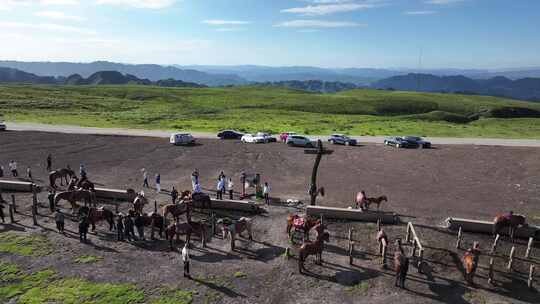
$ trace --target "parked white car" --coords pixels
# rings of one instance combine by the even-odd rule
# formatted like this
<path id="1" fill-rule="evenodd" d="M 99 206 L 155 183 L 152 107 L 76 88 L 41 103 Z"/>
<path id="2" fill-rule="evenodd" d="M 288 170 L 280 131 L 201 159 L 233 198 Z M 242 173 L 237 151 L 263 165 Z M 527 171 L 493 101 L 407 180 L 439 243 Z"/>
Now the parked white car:
<path id="1" fill-rule="evenodd" d="M 170 137 L 170 143 L 174 145 L 188 145 L 193 144 L 195 143 L 195 139 L 191 134 L 187 133 L 172 133 Z"/>
<path id="2" fill-rule="evenodd" d="M 255 135 L 251 134 L 246 134 L 241 137 L 241 142 L 246 143 L 266 143 L 267 141 L 266 137 L 262 136 Z"/>
<path id="3" fill-rule="evenodd" d="M 287 142 L 286 140 L 287 145 L 291 146 L 308 147 L 314 147 L 312 140 L 304 136 L 296 135 L 291 135 L 287 137 Z"/>
<path id="4" fill-rule="evenodd" d="M 277 142 L 277 138 L 273 136 L 269 133 L 263 132 L 259 132 L 255 135 L 258 137 L 263 137 L 267 143 L 276 142 Z"/>

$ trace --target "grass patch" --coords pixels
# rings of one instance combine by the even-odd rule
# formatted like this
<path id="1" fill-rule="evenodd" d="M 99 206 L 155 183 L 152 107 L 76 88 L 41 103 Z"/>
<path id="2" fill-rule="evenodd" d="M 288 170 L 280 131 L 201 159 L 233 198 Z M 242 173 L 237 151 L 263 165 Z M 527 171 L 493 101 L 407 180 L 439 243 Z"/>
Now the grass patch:
<path id="1" fill-rule="evenodd" d="M 9 232 L 0 234 L 0 252 L 22 255 L 23 256 L 42 256 L 50 254 L 52 251 L 52 247 L 50 243 L 46 237 L 41 235 L 21 235 Z"/>
<path id="2" fill-rule="evenodd" d="M 15 280 L 19 278 L 20 272 L 19 268 L 15 264 L 7 263 L 0 261 L 0 282 L 7 282 Z"/>
<path id="3" fill-rule="evenodd" d="M 232 275 L 236 278 L 246 278 L 247 276 L 247 274 L 243 272 L 239 271 L 236 272 Z"/>
<path id="4" fill-rule="evenodd" d="M 151 304 L 189 304 L 193 302 L 193 292 L 191 291 L 177 290 L 175 291 L 168 291 L 165 293 L 160 295 L 159 298 L 151 302 Z"/>
<path id="5" fill-rule="evenodd" d="M 74 260 L 76 263 L 83 264 L 90 264 L 98 262 L 102 260 L 103 258 L 98 256 L 84 255 L 86 256 L 82 256 L 78 257 Z"/>
<path id="6" fill-rule="evenodd" d="M 468 291 L 470 292 L 466 292 L 463 296 L 463 299 L 469 303 L 474 304 L 485 304 L 487 303 L 487 299 L 482 295 L 480 293 L 476 292 Z"/>
<path id="7" fill-rule="evenodd" d="M 368 282 L 363 281 L 353 286 L 346 288 L 347 293 L 348 292 L 355 293 L 363 295 L 367 295 L 367 294 L 369 290 L 370 286 Z"/>

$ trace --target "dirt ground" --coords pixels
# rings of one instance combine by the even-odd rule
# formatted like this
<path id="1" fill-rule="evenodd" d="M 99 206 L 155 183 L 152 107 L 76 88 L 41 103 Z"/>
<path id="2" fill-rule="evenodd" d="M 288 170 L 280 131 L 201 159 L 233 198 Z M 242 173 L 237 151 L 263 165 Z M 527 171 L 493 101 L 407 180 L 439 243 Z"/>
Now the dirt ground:
<path id="1" fill-rule="evenodd" d="M 76 170 L 84 162 L 90 179 L 100 186 L 142 190 L 142 167 L 148 171 L 152 188 L 155 173 L 161 173 L 162 190 L 191 188 L 190 175 L 194 168 L 199 169 L 203 188 L 213 192 L 220 171 L 232 177 L 238 192 L 240 172 L 260 173 L 263 181 L 270 182 L 274 203 L 265 207 L 266 213 L 255 216 L 254 242 L 239 239 L 236 251 L 230 252 L 229 243 L 216 235 L 204 250 L 197 239 L 194 243 L 192 269 L 195 280 L 183 279 L 177 251 L 170 252 L 165 241 L 116 242 L 105 225 L 99 226 L 96 234 L 90 234 L 90 245 L 78 242 L 75 222 L 67 221 L 68 238 L 55 233 L 53 220 L 46 206 L 46 191 L 40 194 L 39 227 L 31 226 L 30 195 L 16 194 L 21 214 L 16 214 L 17 224 L 0 225 L 0 232 L 42 233 L 55 244 L 54 254 L 38 258 L 28 258 L 0 253 L 0 257 L 34 269 L 51 267 L 66 277 L 78 276 L 97 282 L 129 282 L 148 290 L 165 285 L 198 292 L 194 303 L 409 303 L 540 303 L 540 293 L 526 287 L 527 270 L 531 263 L 540 264 L 540 248 L 535 248 L 531 259 L 522 259 L 526 241 L 519 240 L 514 272 L 504 268 L 511 245 L 505 240 L 495 256 L 495 287 L 487 284 L 487 267 L 492 236 L 465 233 L 463 248 L 478 240 L 483 251 L 476 280 L 477 286 L 471 287 L 465 283 L 460 268 L 463 251 L 454 249 L 456 234 L 439 227 L 447 216 L 491 220 L 495 214 L 511 210 L 528 215 L 529 223 L 540 224 L 540 152 L 538 148 L 447 145 L 425 150 L 398 149 L 372 144 L 355 147 L 330 147 L 335 153 L 322 159 L 318 184 L 325 187 L 327 196 L 318 199 L 318 205 L 350 207 L 357 191 L 365 190 L 368 196 L 386 195 L 389 201 L 380 208 L 398 213 L 403 222 L 413 221 L 425 248 L 426 269 L 421 275 L 413 266 L 405 291 L 393 287 L 393 271 L 380 269 L 375 240 L 375 224 L 328 221 L 330 242 L 326 243 L 322 266 L 315 265 L 311 256 L 306 263 L 308 273 L 299 275 L 296 257 L 288 259 L 282 255 L 290 244 L 285 233 L 285 218 L 290 212 L 303 213 L 302 208 L 288 207 L 279 202 L 292 198 L 308 202 L 307 192 L 314 156 L 304 154 L 303 149 L 288 147 L 280 143 L 263 145 L 243 144 L 237 141 L 202 140 L 194 147 L 178 147 L 169 145 L 167 140 L 157 138 L 79 135 L 32 132 L 0 132 L 0 162 L 6 170 L 9 160 L 16 160 L 22 176 L 29 165 L 38 184 L 47 184 L 46 155 L 52 153 L 54 168 L 69 165 Z M 349 226 L 355 229 L 355 258 L 352 267 L 348 262 L 346 237 Z M 73 259 L 82 255 L 94 255 L 104 258 L 90 267 L 73 263 Z M 405 235 L 405 225 L 384 226 L 391 240 Z M 151 189 L 145 191 L 150 200 L 164 204 L 171 200 L 167 193 L 157 194 Z M 395 247 L 390 245 L 388 258 L 393 254 Z M 242 272 L 246 276 L 234 277 L 234 272 Z M 129 205 L 123 204 L 119 209 L 126 211 Z M 236 218 L 243 214 L 229 214 Z"/>

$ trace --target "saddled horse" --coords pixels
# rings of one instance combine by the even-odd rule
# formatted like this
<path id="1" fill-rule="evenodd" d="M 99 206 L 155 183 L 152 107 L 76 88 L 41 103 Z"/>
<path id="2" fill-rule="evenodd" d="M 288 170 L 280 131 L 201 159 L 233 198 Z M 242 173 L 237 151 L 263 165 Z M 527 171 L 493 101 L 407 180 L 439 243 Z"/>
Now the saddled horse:
<path id="1" fill-rule="evenodd" d="M 67 200 L 71 204 L 73 214 L 79 207 L 76 202 L 82 202 L 86 205 L 93 204 L 95 201 L 95 193 L 85 190 L 72 190 L 74 191 L 69 191 L 57 193 L 54 198 L 55 207 L 59 202 L 61 200 Z"/>
<path id="2" fill-rule="evenodd" d="M 395 286 L 402 288 L 405 288 L 405 283 L 409 267 L 409 258 L 405 254 L 402 247 L 400 239 L 397 239 L 396 242 L 397 249 L 394 253 L 394 260 L 395 282 Z"/>
<path id="3" fill-rule="evenodd" d="M 298 215 L 289 214 L 287 218 L 287 227 L 286 231 L 292 241 L 293 236 L 293 232 L 292 227 L 295 231 L 299 230 L 304 233 L 304 239 L 309 241 L 309 233 L 312 228 L 320 224 L 320 219 L 310 218 L 309 217 L 303 218 Z M 295 220 L 297 222 L 302 222 L 299 224 L 295 224 Z"/>
<path id="4" fill-rule="evenodd" d="M 56 181 L 59 177 L 60 179 L 60 185 L 63 186 L 64 184 L 64 179 L 67 186 L 68 182 L 68 176 L 71 180 L 72 177 L 76 176 L 73 170 L 72 170 L 68 168 L 64 168 L 62 169 L 58 169 L 50 172 L 49 174 L 49 178 L 50 186 L 55 189 L 56 189 Z"/>
<path id="5" fill-rule="evenodd" d="M 226 223 L 221 219 L 216 222 L 221 225 L 223 239 L 230 239 L 231 243 L 231 250 L 235 250 L 235 245 L 236 235 L 240 236 L 245 231 L 247 231 L 249 241 L 253 240 L 253 234 L 252 230 L 253 220 L 254 219 L 246 217 L 242 217 L 236 221 L 232 223 Z"/>
<path id="6" fill-rule="evenodd" d="M 144 226 L 147 226 L 159 229 L 159 237 L 162 238 L 163 236 L 163 232 L 165 228 L 165 222 L 164 217 L 157 213 L 153 212 L 151 213 L 146 213 L 142 215 Z M 153 235 L 152 233 L 152 237 L 153 239 Z"/>
<path id="7" fill-rule="evenodd" d="M 193 193 L 189 190 L 185 190 L 187 191 L 182 191 L 180 195 L 180 200 L 187 201 L 191 201 L 192 203 L 192 207 L 196 208 L 205 209 L 211 209 L 211 199 L 209 195 L 208 194 L 199 192 L 200 193 Z"/>
<path id="8" fill-rule="evenodd" d="M 369 198 L 366 198 L 366 202 L 365 203 L 366 210 L 368 210 L 371 204 L 376 204 L 377 206 L 377 210 L 379 210 L 380 206 L 380 205 L 383 201 L 386 202 L 388 201 L 387 196 L 383 195 L 382 196 Z"/>
<path id="9" fill-rule="evenodd" d="M 190 247 L 191 234 L 197 234 L 200 236 L 203 247 L 206 247 L 206 225 L 201 222 L 188 221 L 190 222 L 182 223 L 176 222 L 168 226 L 165 230 L 165 234 L 167 241 L 169 239 L 171 251 L 173 248 L 173 242 L 175 235 L 178 243 L 179 236 L 185 234 L 186 236 L 186 242 Z"/>
<path id="10" fill-rule="evenodd" d="M 324 247 L 324 243 L 329 241 L 329 232 L 324 232 L 317 235 L 317 238 L 315 242 L 306 242 L 300 247 L 299 251 L 299 255 L 298 262 L 299 272 L 302 273 L 304 269 L 304 263 L 306 259 L 309 255 L 316 255 L 316 264 L 322 264 L 322 254 Z"/>
<path id="11" fill-rule="evenodd" d="M 110 210 L 109 210 L 104 207 L 98 207 L 100 208 L 83 206 L 79 210 L 79 216 L 83 216 L 86 215 L 89 221 L 92 226 L 92 231 L 95 231 L 96 227 L 96 223 L 103 221 L 107 221 L 109 224 L 109 232 L 114 228 L 114 213 Z"/>
<path id="12" fill-rule="evenodd" d="M 495 235 L 499 234 L 501 230 L 507 227 L 509 228 L 509 236 L 513 242 L 515 231 L 519 226 L 523 226 L 523 227 L 527 226 L 526 220 L 525 216 L 521 215 L 516 215 L 511 213 L 504 215 L 500 214 L 495 217 L 493 223 L 493 234 Z"/>
<path id="13" fill-rule="evenodd" d="M 469 285 L 474 285 L 474 278 L 477 268 L 479 260 L 480 253 L 481 253 L 477 245 L 476 247 L 468 249 L 464 254 L 463 258 L 462 259 L 463 266 L 465 270 L 465 279 Z"/>
<path id="14" fill-rule="evenodd" d="M 143 210 L 144 206 L 145 205 L 149 203 L 145 196 L 141 193 L 139 193 L 135 198 L 133 201 L 133 208 L 136 213 L 143 214 Z"/>
<path id="15" fill-rule="evenodd" d="M 190 201 L 185 201 L 183 200 L 176 204 L 169 204 L 162 207 L 162 215 L 165 219 L 169 213 L 173 216 L 174 219 L 178 219 L 178 217 L 185 213 L 186 213 L 187 222 L 191 220 L 191 216 L 192 202 Z"/>

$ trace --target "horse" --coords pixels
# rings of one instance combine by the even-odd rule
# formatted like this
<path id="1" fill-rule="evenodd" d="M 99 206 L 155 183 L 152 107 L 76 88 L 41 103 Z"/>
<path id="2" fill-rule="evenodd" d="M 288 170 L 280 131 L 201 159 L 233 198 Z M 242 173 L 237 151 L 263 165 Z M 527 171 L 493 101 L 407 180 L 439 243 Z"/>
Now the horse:
<path id="1" fill-rule="evenodd" d="M 222 231 L 223 239 L 230 237 L 235 240 L 237 234 L 241 236 L 241 232 L 247 231 L 249 240 L 253 240 L 252 231 L 253 218 L 241 217 L 241 218 L 232 224 L 228 224 L 224 223 L 222 219 L 218 220 L 217 223 L 222 225 Z"/>
<path id="2" fill-rule="evenodd" d="M 365 202 L 365 206 L 366 210 L 368 210 L 370 205 L 372 204 L 376 204 L 377 206 L 377 210 L 379 210 L 380 206 L 380 205 L 383 201 L 387 202 L 388 200 L 386 196 L 385 195 L 374 198 L 366 198 Z"/>
<path id="3" fill-rule="evenodd" d="M 383 248 L 383 244 L 386 245 L 388 244 L 388 237 L 384 231 L 383 229 L 382 229 L 378 231 L 376 237 L 377 242 L 379 245 L 379 254 L 382 254 Z"/>
<path id="4" fill-rule="evenodd" d="M 159 237 L 162 238 L 163 236 L 163 231 L 165 227 L 165 222 L 164 217 L 158 214 L 158 213 L 153 212 L 151 213 L 147 213 L 142 215 L 144 226 L 154 227 L 159 229 Z M 153 232 L 152 234 L 152 240 L 153 238 Z"/>
<path id="5" fill-rule="evenodd" d="M 139 193 L 135 198 L 133 201 L 133 208 L 136 213 L 143 214 L 143 211 L 144 205 L 148 204 L 148 201 L 142 193 Z"/>
<path id="6" fill-rule="evenodd" d="M 515 215 L 512 213 L 505 215 L 500 214 L 495 217 L 493 223 L 493 234 L 495 235 L 499 234 L 502 229 L 509 226 L 509 235 L 513 243 L 514 239 L 515 230 L 520 226 L 524 227 L 527 226 L 526 222 L 526 218 L 522 215 Z"/>
<path id="7" fill-rule="evenodd" d="M 54 197 L 54 202 L 56 206 L 60 200 L 66 200 L 71 203 L 72 209 L 73 213 L 79 207 L 76 202 L 84 202 L 85 206 L 88 204 L 92 204 L 95 200 L 95 194 L 89 191 L 85 190 L 76 190 L 72 191 L 69 191 L 57 193 Z"/>
<path id="8" fill-rule="evenodd" d="M 162 207 L 162 215 L 165 219 L 169 213 L 173 216 L 174 219 L 178 219 L 178 217 L 185 213 L 186 213 L 186 218 L 189 222 L 191 220 L 191 216 L 192 202 L 190 201 L 183 201 L 183 199 L 180 203 L 176 204 L 168 204 Z"/>
<path id="9" fill-rule="evenodd" d="M 405 288 L 405 281 L 407 276 L 409 265 L 409 258 L 405 254 L 401 245 L 401 239 L 396 240 L 397 249 L 394 253 L 394 260 L 395 282 L 395 287 Z"/>
<path id="10" fill-rule="evenodd" d="M 211 199 L 209 195 L 205 193 L 201 193 L 199 192 L 193 193 L 189 190 L 185 190 L 187 191 L 182 191 L 180 195 L 180 200 L 188 201 L 192 201 L 192 206 L 195 207 L 202 209 L 211 209 Z"/>
<path id="11" fill-rule="evenodd" d="M 181 223 L 177 222 L 170 225 L 165 229 L 166 240 L 169 240 L 171 250 L 173 250 L 173 243 L 175 234 L 178 242 L 180 234 L 186 234 L 186 242 L 190 247 L 191 234 L 195 233 L 200 235 L 202 246 L 206 248 L 206 225 L 201 222 L 194 222 L 190 221 L 185 223 Z"/>
<path id="12" fill-rule="evenodd" d="M 299 250 L 299 255 L 298 262 L 299 272 L 302 273 L 304 268 L 304 262 L 309 255 L 316 255 L 316 264 L 322 264 L 322 254 L 325 240 L 327 243 L 329 240 L 329 232 L 324 232 L 321 234 L 317 235 L 317 240 L 314 242 L 307 242 L 302 245 Z"/>
<path id="13" fill-rule="evenodd" d="M 85 177 L 83 177 L 76 183 L 76 187 L 81 189 L 95 191 L 95 187 L 94 183 L 93 183 Z"/>
<path id="14" fill-rule="evenodd" d="M 95 207 L 90 207 L 84 206 L 79 209 L 79 216 L 86 215 L 89 221 L 92 226 L 92 231 L 95 231 L 96 227 L 96 223 L 103 221 L 107 221 L 109 224 L 109 231 L 112 231 L 115 226 L 114 223 L 114 213 L 110 210 L 109 210 L 104 207 L 97 208 Z"/>
<path id="15" fill-rule="evenodd" d="M 60 179 L 60 185 L 63 186 L 63 183 L 64 179 L 67 186 L 68 182 L 68 176 L 71 178 L 75 176 L 76 176 L 73 170 L 66 168 L 62 169 L 58 169 L 50 172 L 49 174 L 49 178 L 50 186 L 55 189 L 56 189 L 56 181 L 59 177 Z"/>
<path id="16" fill-rule="evenodd" d="M 474 282 L 473 282 L 476 271 L 478 265 L 480 253 L 478 246 L 468 249 L 464 254 L 462 260 L 463 266 L 465 270 L 465 279 L 469 285 L 474 285 Z"/>
<path id="17" fill-rule="evenodd" d="M 295 215 L 289 214 L 287 218 L 287 227 L 286 231 L 292 241 L 293 235 L 291 232 L 293 227 L 295 230 L 301 230 L 304 234 L 304 239 L 308 241 L 309 241 L 309 233 L 313 227 L 314 227 L 320 224 L 320 219 L 308 218 L 304 218 L 303 221 L 302 225 L 299 226 L 294 224 L 295 220 L 300 219 L 301 217 L 297 215 Z"/>

